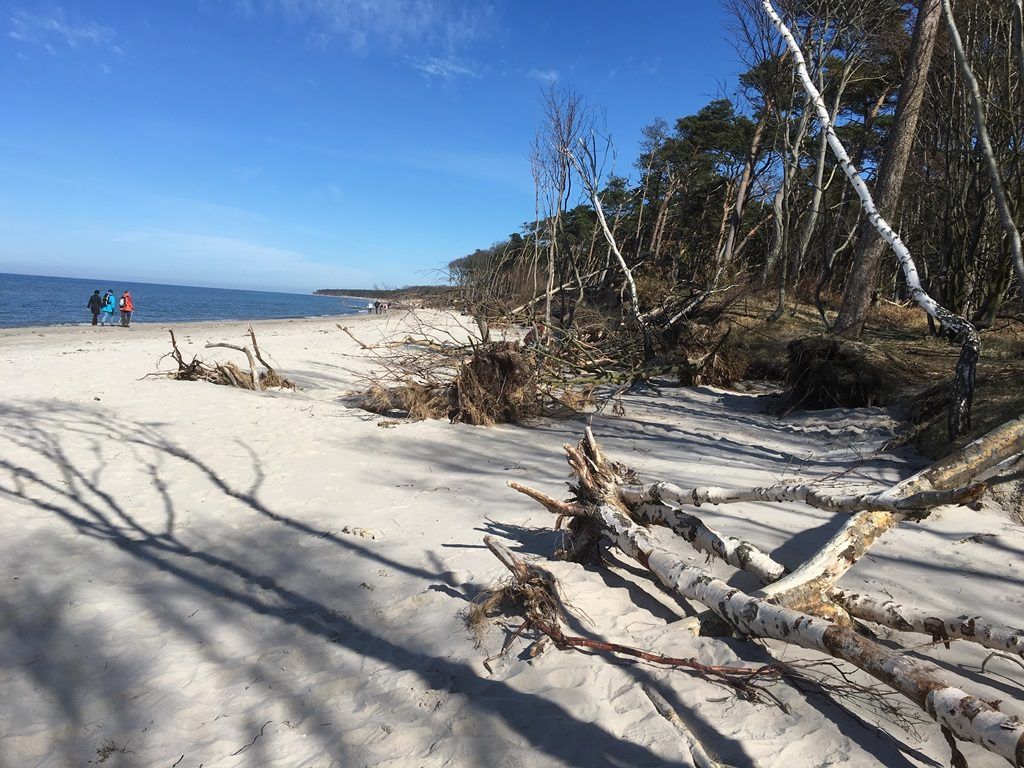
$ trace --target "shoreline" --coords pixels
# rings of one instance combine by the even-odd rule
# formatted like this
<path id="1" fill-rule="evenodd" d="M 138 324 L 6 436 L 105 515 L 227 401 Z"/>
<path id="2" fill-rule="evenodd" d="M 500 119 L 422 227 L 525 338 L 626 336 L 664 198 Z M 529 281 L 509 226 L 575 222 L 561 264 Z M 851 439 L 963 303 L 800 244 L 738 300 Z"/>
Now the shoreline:
<path id="1" fill-rule="evenodd" d="M 361 322 L 374 317 L 385 318 L 363 312 L 311 317 L 269 318 L 250 320 L 198 320 L 162 323 L 134 322 L 126 329 L 118 325 L 108 326 L 93 326 L 89 323 L 70 325 L 52 325 L 0 327 L 0 348 L 7 344 L 28 339 L 45 339 L 49 341 L 72 340 L 127 340 L 131 338 L 152 338 L 156 335 L 166 339 L 168 330 L 183 329 L 187 331 L 204 328 L 233 332 L 237 329 L 243 332 L 251 325 L 258 331 L 261 325 L 307 326 L 313 324 L 330 323 L 333 329 L 334 323 Z"/>

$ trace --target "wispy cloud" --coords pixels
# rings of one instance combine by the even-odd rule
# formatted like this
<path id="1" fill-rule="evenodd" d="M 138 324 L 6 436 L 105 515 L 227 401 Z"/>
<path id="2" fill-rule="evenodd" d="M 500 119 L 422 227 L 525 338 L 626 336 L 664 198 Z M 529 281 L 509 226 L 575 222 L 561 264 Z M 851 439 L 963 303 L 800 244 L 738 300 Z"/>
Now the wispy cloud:
<path id="1" fill-rule="evenodd" d="M 232 274 L 243 275 L 257 275 L 264 284 L 323 286 L 346 281 L 365 281 L 369 276 L 361 270 L 339 265 L 320 262 L 301 252 L 271 246 L 245 238 L 198 232 L 155 229 L 112 233 L 108 240 L 135 253 L 144 252 L 156 264 L 172 264 L 175 274 L 216 275 Z M 156 275 L 162 279 L 176 279 L 171 275 Z"/>
<path id="2" fill-rule="evenodd" d="M 495 10 L 490 3 L 477 0 L 235 0 L 235 6 L 248 15 L 263 11 L 282 14 L 291 24 L 306 28 L 308 39 L 318 46 L 327 46 L 335 42 L 341 42 L 353 51 L 359 52 L 378 45 L 393 49 L 413 43 L 429 46 L 444 46 L 449 49 L 482 36 L 491 30 Z"/>
<path id="3" fill-rule="evenodd" d="M 536 69 L 531 69 L 526 73 L 528 77 L 541 81 L 542 83 L 551 84 L 558 80 L 560 75 L 559 71 L 555 69 L 546 69 L 542 70 Z"/>
<path id="4" fill-rule="evenodd" d="M 437 79 L 450 83 L 461 78 L 474 78 L 480 76 L 480 71 L 476 65 L 453 56 L 447 56 L 441 57 L 432 56 L 428 57 L 406 57 L 407 63 L 429 79 Z"/>
<path id="5" fill-rule="evenodd" d="M 91 47 L 119 55 L 123 55 L 123 51 L 116 41 L 117 33 L 113 28 L 93 21 L 88 21 L 72 18 L 59 6 L 47 12 L 30 13 L 24 10 L 17 10 L 10 16 L 7 37 L 19 43 L 41 47 L 52 53 L 57 53 L 61 49 L 75 49 L 83 47 Z"/>

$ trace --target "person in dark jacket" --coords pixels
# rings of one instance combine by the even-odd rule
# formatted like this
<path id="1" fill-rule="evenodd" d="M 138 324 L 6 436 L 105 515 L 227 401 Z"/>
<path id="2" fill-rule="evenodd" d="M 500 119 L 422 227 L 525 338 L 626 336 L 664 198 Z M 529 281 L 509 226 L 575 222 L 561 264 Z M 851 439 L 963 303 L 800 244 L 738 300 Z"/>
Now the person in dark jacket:
<path id="1" fill-rule="evenodd" d="M 100 294 L 99 290 L 95 290 L 87 302 L 87 307 L 90 311 L 92 315 L 92 325 L 95 326 L 98 324 L 98 317 L 104 306 L 103 300 Z"/>

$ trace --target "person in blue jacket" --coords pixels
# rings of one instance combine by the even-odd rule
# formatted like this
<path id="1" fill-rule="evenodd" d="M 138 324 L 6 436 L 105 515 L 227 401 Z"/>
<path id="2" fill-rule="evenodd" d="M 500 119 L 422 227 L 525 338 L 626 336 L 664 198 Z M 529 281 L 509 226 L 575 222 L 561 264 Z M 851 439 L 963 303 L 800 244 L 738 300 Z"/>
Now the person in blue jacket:
<path id="1" fill-rule="evenodd" d="M 114 325 L 114 316 L 117 309 L 117 300 L 114 294 L 113 289 L 109 289 L 105 294 L 103 298 L 103 305 L 101 325 Z"/>

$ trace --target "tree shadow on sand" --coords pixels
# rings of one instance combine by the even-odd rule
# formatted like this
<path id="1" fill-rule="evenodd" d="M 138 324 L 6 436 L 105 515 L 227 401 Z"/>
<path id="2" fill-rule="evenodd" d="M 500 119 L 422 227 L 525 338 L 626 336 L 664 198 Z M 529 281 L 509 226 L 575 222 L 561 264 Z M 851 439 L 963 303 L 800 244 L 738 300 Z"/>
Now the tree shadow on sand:
<path id="1" fill-rule="evenodd" d="M 339 649 L 381 668 L 412 673 L 422 687 L 441 692 L 473 722 L 474 738 L 463 741 L 478 753 L 464 756 L 468 764 L 494 764 L 494 747 L 509 737 L 544 756 L 544 760 L 572 766 L 651 766 L 667 764 L 665 757 L 618 738 L 598 725 L 578 719 L 570 709 L 539 696 L 518 691 L 502 681 L 483 677 L 468 663 L 394 641 L 385 630 L 345 614 L 360 587 L 345 576 L 347 558 L 358 558 L 433 581 L 437 575 L 392 560 L 383 549 L 316 528 L 265 506 L 257 497 L 264 478 L 261 463 L 252 451 L 252 483 L 238 489 L 207 462 L 163 437 L 158 427 L 120 423 L 100 409 L 50 402 L 32 407 L 0 406 L 0 430 L 24 460 L 0 459 L 0 498 L 52 517 L 28 538 L 32 551 L 7 568 L 17 568 L 23 585 L 2 593 L 7 621 L 4 633 L 23 633 L 45 644 L 50 654 L 7 653 L 5 677 L 27 675 L 49 707 L 53 721 L 66 724 L 40 734 L 35 703 L 8 700 L 4 708 L 9 728 L 35 729 L 35 739 L 48 739 L 45 749 L 70 764 L 85 765 L 105 735 L 133 746 L 145 728 L 158 729 L 129 691 L 153 692 L 145 659 L 108 658 L 104 651 L 106 630 L 91 638 L 84 633 L 106 621 L 101 610 L 92 622 L 71 619 L 57 593 L 43 601 L 33 588 L 33 570 L 87 552 L 94 570 L 112 575 L 101 587 L 143 605 L 168 643 L 187 648 L 212 667 L 235 668 L 235 677 L 260 681 L 278 712 L 271 732 L 283 722 L 324 724 L 308 731 L 320 753 L 342 766 L 365 762 L 364 748 L 353 743 L 339 723 L 353 703 L 329 698 L 260 658 L 232 658 L 216 635 L 229 625 L 255 648 L 286 647 L 300 651 L 308 667 L 328 677 L 353 673 L 339 668 Z M 198 473 L 208 482 L 214 505 L 235 502 L 273 524 L 213 532 L 185 530 L 167 478 L 181 472 Z M 103 458 L 111 440 L 145 472 L 162 508 L 139 514 L 134 501 L 109 489 L 104 477 L 113 469 Z M 304 551 L 281 548 L 281 532 L 338 549 L 338 568 L 328 573 L 305 566 Z M 174 763 L 180 753 L 192 753 L 185 765 L 227 757 L 224 745 L 183 744 L 151 758 Z M 265 765 L 272 761 L 269 733 L 249 746 L 244 764 Z M 417 715 L 406 694 L 395 691 L 389 704 L 395 720 Z M 260 716 L 249 710 L 234 722 L 241 732 L 263 735 Z M 184 609 L 192 604 L 215 614 L 215 621 L 191 621 Z M 339 595 L 337 603 L 316 599 L 294 584 L 317 583 L 319 595 Z M 89 445 L 87 462 L 64 444 L 71 439 Z M 105 734 L 82 728 L 86 708 L 93 724 L 102 720 Z M 96 663 L 85 665 L 75 650 L 85 648 Z M 65 528 L 54 536 L 53 519 Z M 426 755 L 430 741 L 417 747 Z"/>

